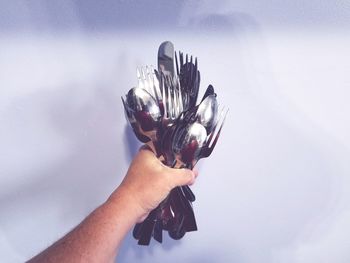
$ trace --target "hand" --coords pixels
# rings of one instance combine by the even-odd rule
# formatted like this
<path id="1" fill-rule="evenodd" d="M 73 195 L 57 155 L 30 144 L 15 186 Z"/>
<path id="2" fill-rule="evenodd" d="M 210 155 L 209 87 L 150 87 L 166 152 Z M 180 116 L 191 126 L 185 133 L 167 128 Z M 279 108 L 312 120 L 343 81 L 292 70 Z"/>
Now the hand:
<path id="1" fill-rule="evenodd" d="M 133 160 L 125 177 L 122 183 L 112 194 L 106 202 L 96 209 L 83 221 L 78 226 L 57 242 L 29 261 L 34 263 L 49 262 L 114 262 L 116 256 L 122 240 L 134 224 L 145 219 L 150 212 L 162 202 L 174 187 L 193 183 L 197 173 L 187 169 L 174 169 L 167 167 L 160 162 L 148 146 L 143 146 Z"/>
<path id="2" fill-rule="evenodd" d="M 114 198 L 124 198 L 130 202 L 130 206 L 133 206 L 138 222 L 144 220 L 151 211 L 159 205 L 159 203 L 163 201 L 174 187 L 193 184 L 198 173 L 187 169 L 176 169 L 167 167 L 159 161 L 149 147 L 145 145 L 139 151 L 133 160 L 123 181 L 116 191 L 111 196 L 109 200 L 113 201 Z"/>

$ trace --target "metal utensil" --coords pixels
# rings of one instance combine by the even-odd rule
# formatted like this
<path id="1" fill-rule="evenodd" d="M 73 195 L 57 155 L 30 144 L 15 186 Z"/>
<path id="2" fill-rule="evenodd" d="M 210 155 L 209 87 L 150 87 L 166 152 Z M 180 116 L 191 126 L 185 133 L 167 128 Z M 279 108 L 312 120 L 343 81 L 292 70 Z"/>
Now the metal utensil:
<path id="1" fill-rule="evenodd" d="M 164 107 L 163 122 L 163 127 L 168 127 L 172 125 L 178 117 L 183 111 L 182 93 L 177 84 L 176 79 L 165 75 L 161 72 L 160 90 L 161 88 L 163 107 Z"/>
<path id="2" fill-rule="evenodd" d="M 178 130 L 175 135 L 172 147 L 177 162 L 186 166 L 194 166 L 192 163 L 195 161 L 199 153 L 207 138 L 207 134 L 206 130 L 203 125 L 196 122 L 188 124 L 183 128 Z"/>
<path id="3" fill-rule="evenodd" d="M 159 86 L 159 82 L 157 77 L 153 68 L 153 66 L 147 66 L 136 70 L 138 82 L 137 88 L 142 88 L 149 92 L 158 103 L 158 105 L 162 98 L 161 96 L 161 92 Z"/>
<path id="4" fill-rule="evenodd" d="M 139 141 L 143 142 L 144 143 L 148 143 L 151 139 L 144 135 L 139 133 L 139 126 L 135 119 L 133 115 L 133 112 L 126 103 L 123 97 L 121 97 L 124 108 L 125 117 L 130 124 L 132 128 L 134 133 Z"/>
<path id="5" fill-rule="evenodd" d="M 223 109 L 218 115 L 218 105 L 213 85 L 209 85 L 198 105 L 197 101 L 200 82 L 200 74 L 197 59 L 181 52 L 175 53 L 173 44 L 167 40 L 161 44 L 158 51 L 158 70 L 154 70 L 152 65 L 137 69 L 137 87 L 130 90 L 127 95 L 126 99 L 122 98 L 125 115 L 131 125 L 136 136 L 141 141 L 149 144 L 163 163 L 169 167 L 192 169 L 200 159 L 208 157 L 212 152 L 218 140 L 228 111 Z M 189 186 L 175 187 L 164 201 L 148 215 L 144 222 L 135 225 L 133 235 L 140 245 L 148 245 L 152 237 L 161 243 L 163 239 L 162 230 L 168 231 L 170 237 L 174 239 L 181 239 L 187 232 L 197 230 L 196 222 L 192 205 L 195 197 Z"/>
<path id="6" fill-rule="evenodd" d="M 201 124 L 205 127 L 208 134 L 210 133 L 213 127 L 216 122 L 217 113 L 218 109 L 218 105 L 217 100 L 215 95 L 209 95 L 204 99 L 203 99 L 199 106 L 197 110 L 196 115 L 197 122 Z"/>
<path id="7" fill-rule="evenodd" d="M 198 161 L 199 159 L 208 157 L 212 152 L 217 142 L 224 124 L 228 109 L 223 108 L 220 113 L 220 115 L 214 126 L 212 130 L 208 136 L 204 126 L 196 122 L 187 126 L 181 130 L 178 130 L 173 143 L 173 150 L 175 154 L 175 158 L 178 163 L 182 163 L 186 168 L 192 169 Z"/>
<path id="8" fill-rule="evenodd" d="M 178 59 L 176 52 L 175 55 L 176 71 L 179 78 L 181 88 L 184 95 L 184 109 L 187 110 L 195 106 L 197 100 L 200 82 L 200 73 L 198 70 L 198 65 L 197 58 L 195 58 L 195 62 L 193 64 L 193 58 L 191 55 L 189 61 L 188 54 L 186 54 L 184 62 L 184 56 L 182 52 L 179 52 L 179 57 Z"/>
<path id="9" fill-rule="evenodd" d="M 158 72 L 162 72 L 166 75 L 170 75 L 172 78 L 174 75 L 174 47 L 173 43 L 169 41 L 164 41 L 160 46 L 158 50 Z"/>
<path id="10" fill-rule="evenodd" d="M 151 94 L 144 89 L 140 88 L 134 88 L 129 91 L 127 95 L 127 99 L 125 104 L 129 112 L 130 116 L 129 120 L 132 126 L 136 132 L 135 133 L 149 138 L 152 142 L 155 149 L 157 153 L 159 152 L 158 148 L 159 148 L 157 133 L 160 125 L 162 116 L 159 108 L 158 104 Z"/>
<path id="11" fill-rule="evenodd" d="M 211 133 L 208 135 L 204 145 L 201 150 L 198 156 L 197 155 L 197 159 L 194 163 L 194 166 L 198 161 L 200 159 L 205 158 L 210 156 L 215 147 L 221 133 L 227 114 L 229 110 L 228 108 L 222 108 L 220 115 Z"/>

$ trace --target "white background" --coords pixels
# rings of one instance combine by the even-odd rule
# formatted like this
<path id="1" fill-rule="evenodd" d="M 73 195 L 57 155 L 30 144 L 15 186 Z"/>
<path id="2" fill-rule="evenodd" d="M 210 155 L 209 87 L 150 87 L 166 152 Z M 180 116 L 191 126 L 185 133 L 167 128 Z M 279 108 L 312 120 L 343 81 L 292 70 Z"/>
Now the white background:
<path id="1" fill-rule="evenodd" d="M 41 1 L 0 1 L 0 262 L 22 262 L 39 252 L 71 229 L 109 196 L 122 179 L 131 160 L 139 145 L 126 124 L 120 99 L 136 82 L 135 70 L 137 66 L 156 64 L 158 45 L 165 40 L 171 40 L 177 49 L 197 56 L 202 77 L 200 96 L 209 84 L 214 84 L 221 104 L 229 106 L 230 110 L 222 135 L 212 156 L 198 163 L 200 175 L 193 189 L 198 199 L 194 204 L 199 231 L 187 234 L 180 242 L 166 237 L 162 246 L 154 241 L 149 247 L 139 247 L 130 234 L 125 240 L 118 258 L 120 262 L 184 262 L 297 263 L 328 262 L 337 263 L 350 261 L 350 104 L 350 4 L 346 1 L 223 1 L 219 4 L 214 1 L 102 1 L 65 1 Z"/>

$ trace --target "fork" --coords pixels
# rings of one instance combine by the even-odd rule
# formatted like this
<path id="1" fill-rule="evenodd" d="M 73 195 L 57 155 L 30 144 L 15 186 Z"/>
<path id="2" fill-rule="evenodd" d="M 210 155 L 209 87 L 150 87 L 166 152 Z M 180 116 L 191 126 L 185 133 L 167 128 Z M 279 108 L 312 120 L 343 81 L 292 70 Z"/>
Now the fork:
<path id="1" fill-rule="evenodd" d="M 152 95 L 157 102 L 158 104 L 162 101 L 162 97 L 159 85 L 159 82 L 154 70 L 153 66 L 146 66 L 136 70 L 138 80 L 138 84 L 137 86 L 138 88 L 142 88 L 144 89 Z"/>
<path id="2" fill-rule="evenodd" d="M 197 163 L 200 159 L 209 157 L 214 149 L 221 133 L 227 114 L 229 110 L 228 108 L 222 107 L 218 118 L 214 126 L 212 131 L 208 134 L 206 139 L 198 155 L 194 160 L 192 163 L 188 163 L 185 167 L 192 170 L 193 168 Z"/>
<path id="3" fill-rule="evenodd" d="M 209 157 L 215 147 L 221 133 L 221 131 L 225 122 L 226 117 L 229 110 L 228 108 L 222 107 L 219 117 L 211 133 L 208 135 L 205 143 L 201 150 L 196 162 L 200 159 Z"/>
<path id="4" fill-rule="evenodd" d="M 155 100 L 161 112 L 161 114 L 164 112 L 162 95 L 160 90 L 159 83 L 158 79 L 155 73 L 153 66 L 144 66 L 146 67 L 137 68 L 136 72 L 138 81 L 137 86 L 137 88 L 139 88 L 143 89 L 149 93 Z M 158 157 L 160 156 L 159 141 L 160 143 L 161 134 L 157 134 L 155 142 L 154 140 L 152 145 L 148 145 L 153 149 L 154 149 L 157 156 Z M 123 101 L 124 105 L 126 104 Z"/>
<path id="5" fill-rule="evenodd" d="M 161 78 L 161 90 L 164 109 L 163 121 L 166 127 L 170 127 L 176 120 L 183 110 L 183 106 L 181 88 L 180 90 L 178 80 L 176 77 L 166 76 L 162 72 L 160 76 Z"/>
<path id="6" fill-rule="evenodd" d="M 194 58 L 194 64 L 193 62 L 193 58 L 194 57 L 190 56 L 190 60 L 188 54 L 185 55 L 185 61 L 184 58 L 184 54 L 179 51 L 179 56 L 178 58 L 176 51 L 175 54 L 176 72 L 179 77 L 180 85 L 182 90 L 185 95 L 184 99 L 184 109 L 186 110 L 195 106 L 197 100 L 199 87 L 200 83 L 200 73 L 198 70 L 198 63 L 197 58 Z"/>

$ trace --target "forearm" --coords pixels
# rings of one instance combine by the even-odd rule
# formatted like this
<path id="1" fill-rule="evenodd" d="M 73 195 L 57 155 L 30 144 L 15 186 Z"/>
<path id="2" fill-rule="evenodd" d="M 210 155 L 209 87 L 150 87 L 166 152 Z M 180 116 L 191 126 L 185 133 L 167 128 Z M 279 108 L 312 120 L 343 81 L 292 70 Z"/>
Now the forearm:
<path id="1" fill-rule="evenodd" d="M 29 261 L 30 263 L 53 262 L 113 262 L 116 256 L 121 243 L 127 233 L 138 220 L 140 216 L 140 211 L 137 206 L 132 205 L 136 203 L 131 200 L 132 197 L 122 189 L 118 189 L 106 202 L 91 213 L 87 218 L 68 234 L 41 253 Z"/>
<path id="2" fill-rule="evenodd" d="M 145 218 L 150 211 L 158 206 L 161 201 L 168 195 L 171 189 L 177 186 L 194 183 L 195 175 L 192 171 L 185 169 L 173 169 L 165 166 L 157 159 L 153 152 L 143 147 L 134 159 L 122 183 L 112 194 L 106 202 L 94 211 L 79 225 L 64 237 L 35 257 L 29 261 L 30 263 L 55 262 L 72 262 L 76 263 L 83 262 L 87 262 L 110 263 L 114 261 L 121 243 L 125 236 L 135 223 L 140 221 Z"/>

